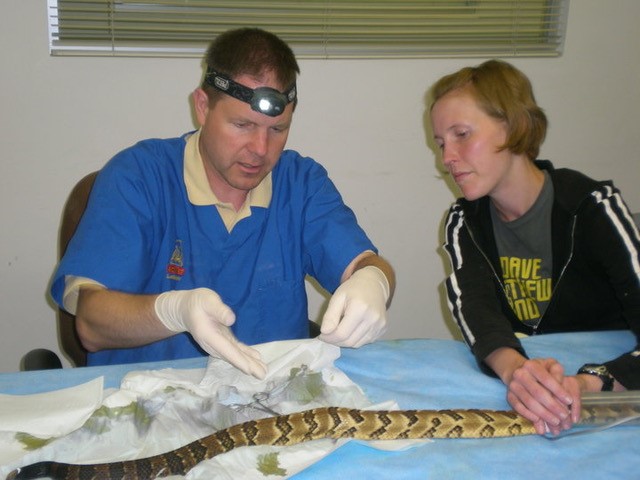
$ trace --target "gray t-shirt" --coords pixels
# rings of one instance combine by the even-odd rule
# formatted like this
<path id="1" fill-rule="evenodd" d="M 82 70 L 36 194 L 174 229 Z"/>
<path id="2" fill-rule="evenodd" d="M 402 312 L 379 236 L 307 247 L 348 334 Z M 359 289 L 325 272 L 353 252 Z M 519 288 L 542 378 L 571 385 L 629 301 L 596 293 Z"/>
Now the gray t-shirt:
<path id="1" fill-rule="evenodd" d="M 499 255 L 506 292 L 509 303 L 520 320 L 531 327 L 537 325 L 545 311 L 550 299 L 552 290 L 552 256 L 551 233 L 551 214 L 554 194 L 552 182 L 548 173 L 544 172 L 545 178 L 542 190 L 532 207 L 522 217 L 510 222 L 502 222 L 492 203 L 490 208 L 494 234 Z"/>

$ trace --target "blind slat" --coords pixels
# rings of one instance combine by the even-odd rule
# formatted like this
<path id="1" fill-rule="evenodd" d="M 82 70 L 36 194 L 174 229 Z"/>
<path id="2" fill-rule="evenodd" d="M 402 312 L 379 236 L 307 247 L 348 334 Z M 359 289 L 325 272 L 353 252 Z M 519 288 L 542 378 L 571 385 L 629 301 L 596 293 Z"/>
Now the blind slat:
<path id="1" fill-rule="evenodd" d="M 374 58 L 452 56 L 504 56 L 523 55 L 556 56 L 561 54 L 566 26 L 567 0 L 421 0 L 407 1 L 381 0 L 318 0 L 265 2 L 261 0 L 214 1 L 210 0 L 48 0 L 50 41 L 52 55 L 132 55 L 201 56 L 214 36 L 230 28 L 245 26 L 261 27 L 277 34 L 290 44 L 299 58 Z"/>

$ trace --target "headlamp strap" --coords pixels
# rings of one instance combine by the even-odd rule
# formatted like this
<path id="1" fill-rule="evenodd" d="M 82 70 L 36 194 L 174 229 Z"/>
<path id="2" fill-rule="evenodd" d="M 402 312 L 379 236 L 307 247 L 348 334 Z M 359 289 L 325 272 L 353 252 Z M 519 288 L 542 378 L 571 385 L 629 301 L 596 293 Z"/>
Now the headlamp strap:
<path id="1" fill-rule="evenodd" d="M 261 87 L 257 89 L 252 89 L 234 81 L 230 78 L 218 72 L 211 67 L 208 67 L 205 77 L 205 82 L 209 85 L 235 98 L 253 106 L 255 101 L 255 95 L 257 91 L 269 91 L 275 94 L 282 95 L 285 105 L 294 101 L 297 96 L 297 90 L 295 81 L 286 91 L 282 92 L 269 87 Z"/>

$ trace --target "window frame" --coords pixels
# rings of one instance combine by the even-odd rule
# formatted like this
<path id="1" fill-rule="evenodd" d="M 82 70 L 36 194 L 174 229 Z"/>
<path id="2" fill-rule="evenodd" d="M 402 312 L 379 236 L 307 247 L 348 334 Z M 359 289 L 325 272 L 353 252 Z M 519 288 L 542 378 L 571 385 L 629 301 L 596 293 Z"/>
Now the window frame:
<path id="1" fill-rule="evenodd" d="M 298 58 L 398 58 L 560 56 L 564 45 L 570 0 L 307 0 L 303 1 L 285 0 L 117 0 L 47 0 L 50 55 L 201 57 L 207 46 L 217 33 L 240 26 L 254 26 L 272 31 L 289 43 Z"/>

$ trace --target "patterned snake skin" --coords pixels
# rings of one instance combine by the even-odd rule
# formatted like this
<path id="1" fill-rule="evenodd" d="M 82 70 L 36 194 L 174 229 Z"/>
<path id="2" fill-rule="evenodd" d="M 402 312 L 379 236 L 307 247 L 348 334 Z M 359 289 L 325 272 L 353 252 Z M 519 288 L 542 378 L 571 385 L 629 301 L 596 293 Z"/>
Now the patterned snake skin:
<path id="1" fill-rule="evenodd" d="M 200 462 L 241 446 L 264 445 L 285 446 L 323 438 L 352 438 L 364 440 L 380 440 L 442 438 L 490 438 L 534 434 L 535 430 L 530 421 L 512 411 L 477 410 L 413 410 L 371 411 L 334 407 L 323 407 L 296 413 L 247 422 L 224 429 L 172 451 L 148 458 L 114 463 L 87 465 L 75 465 L 52 462 L 41 462 L 16 469 L 8 475 L 7 480 L 46 478 L 66 480 L 137 480 L 185 474 Z M 627 405 L 614 407 L 603 406 L 583 407 L 581 424 L 605 423 L 613 419 L 640 414 L 640 407 Z"/>

